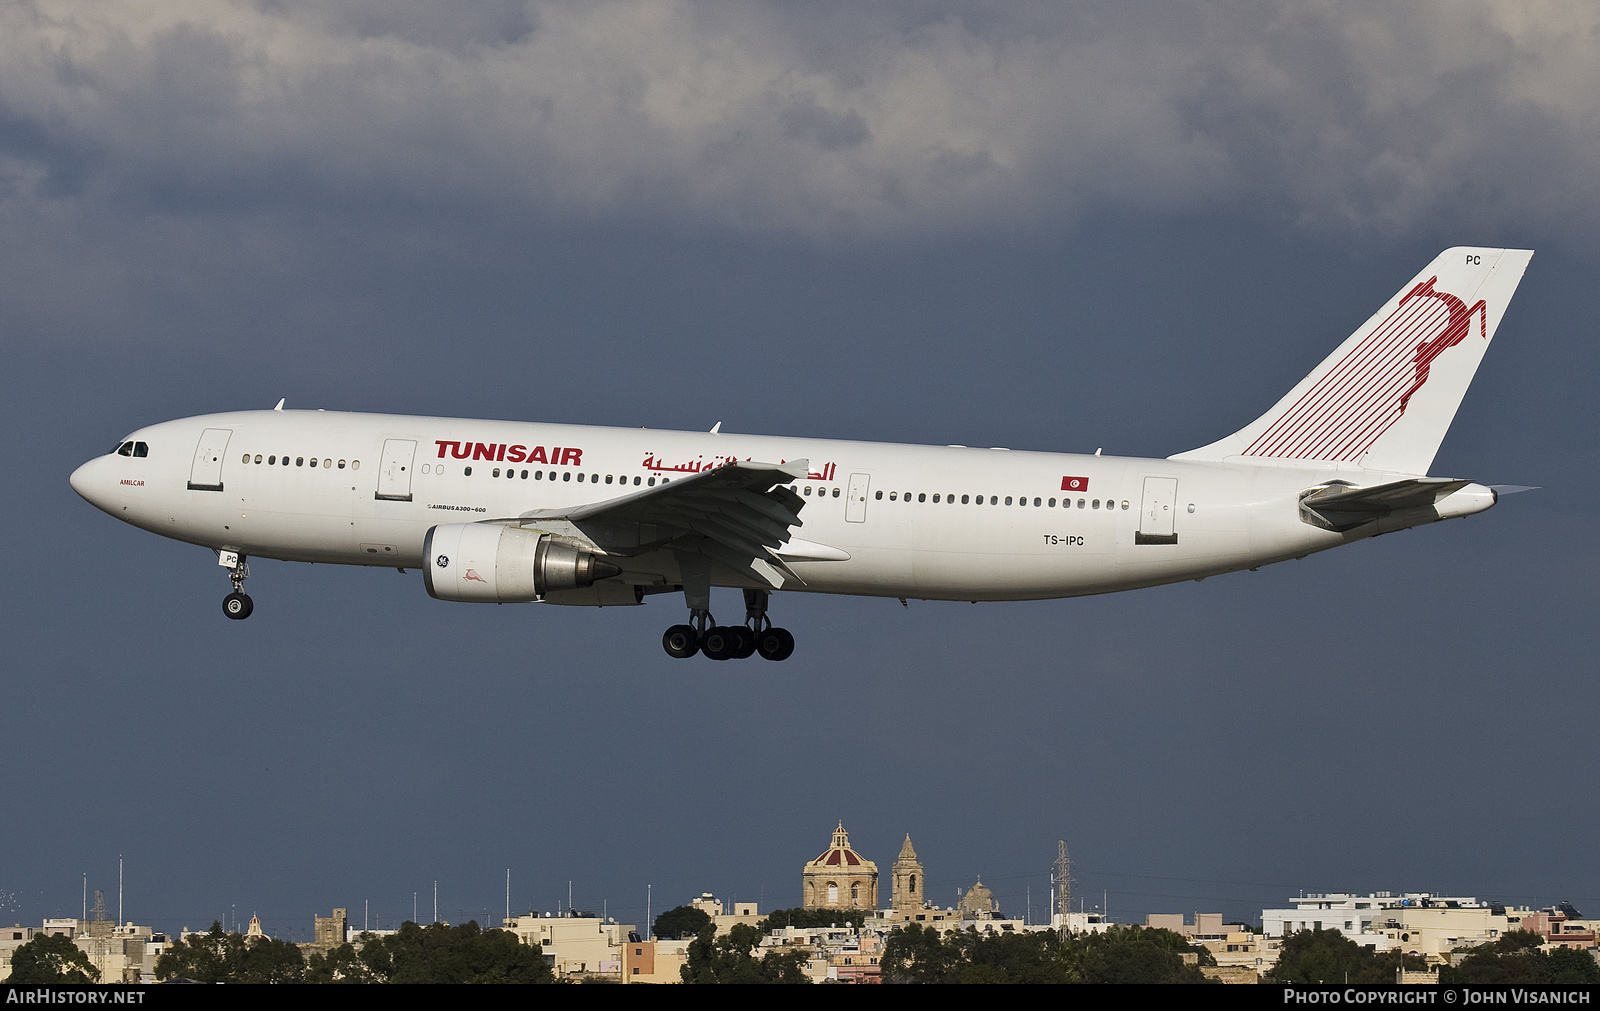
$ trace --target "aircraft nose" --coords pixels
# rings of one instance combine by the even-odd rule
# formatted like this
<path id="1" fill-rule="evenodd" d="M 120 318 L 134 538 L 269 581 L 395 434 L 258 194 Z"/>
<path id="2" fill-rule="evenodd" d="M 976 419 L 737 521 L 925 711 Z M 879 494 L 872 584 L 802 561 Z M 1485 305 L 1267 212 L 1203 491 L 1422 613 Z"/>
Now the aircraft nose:
<path id="1" fill-rule="evenodd" d="M 79 467 L 71 474 L 69 481 L 74 491 L 87 501 L 98 507 L 102 504 L 97 499 L 98 486 L 94 478 L 95 473 L 98 469 L 99 458 L 87 462 Z"/>

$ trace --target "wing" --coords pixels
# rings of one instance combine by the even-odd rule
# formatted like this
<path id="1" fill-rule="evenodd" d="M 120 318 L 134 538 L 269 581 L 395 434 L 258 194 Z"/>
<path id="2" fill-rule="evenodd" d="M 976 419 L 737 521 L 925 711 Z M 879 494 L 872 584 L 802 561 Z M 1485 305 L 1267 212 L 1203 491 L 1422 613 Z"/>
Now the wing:
<path id="1" fill-rule="evenodd" d="M 1401 510 L 1430 507 L 1449 495 L 1472 483 L 1468 480 L 1437 478 L 1419 478 L 1398 481 L 1369 487 L 1354 487 L 1341 483 L 1333 483 L 1302 494 L 1300 501 L 1303 512 L 1314 525 L 1341 532 Z"/>
<path id="2" fill-rule="evenodd" d="M 627 554 L 663 547 L 702 555 L 775 588 L 796 577 L 779 556 L 778 549 L 790 540 L 791 529 L 803 525 L 798 515 L 805 501 L 784 485 L 807 475 L 809 461 L 800 460 L 779 464 L 740 461 L 606 501 L 567 508 L 533 510 L 520 515 L 522 523 L 559 520 L 569 522 L 607 552 Z"/>

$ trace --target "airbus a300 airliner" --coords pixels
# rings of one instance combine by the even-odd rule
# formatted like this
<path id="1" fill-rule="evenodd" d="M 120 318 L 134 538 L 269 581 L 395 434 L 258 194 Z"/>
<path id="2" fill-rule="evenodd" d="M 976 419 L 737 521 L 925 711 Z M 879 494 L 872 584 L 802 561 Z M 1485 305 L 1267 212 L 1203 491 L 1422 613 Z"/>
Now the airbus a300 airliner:
<path id="1" fill-rule="evenodd" d="M 662 645 L 673 656 L 788 658 L 795 638 L 768 618 L 769 595 L 775 590 L 946 600 L 1022 600 L 1099 594 L 1204 577 L 1299 557 L 1364 538 L 1485 510 L 1497 501 L 1496 490 L 1464 479 L 1425 476 L 1532 255 L 1532 251 L 1459 247 L 1443 252 L 1263 416 L 1227 438 L 1161 460 L 771 437 L 344 413 L 276 408 L 175 420 L 138 430 L 72 473 L 71 486 L 92 505 L 134 526 L 213 550 L 233 583 L 222 610 L 240 620 L 254 609 L 243 588 L 249 557 L 422 569 L 429 594 L 447 601 L 607 606 L 640 604 L 651 594 L 683 592 L 690 620 L 667 629 Z M 743 589 L 744 623 L 720 625 L 710 612 L 712 587 Z"/>

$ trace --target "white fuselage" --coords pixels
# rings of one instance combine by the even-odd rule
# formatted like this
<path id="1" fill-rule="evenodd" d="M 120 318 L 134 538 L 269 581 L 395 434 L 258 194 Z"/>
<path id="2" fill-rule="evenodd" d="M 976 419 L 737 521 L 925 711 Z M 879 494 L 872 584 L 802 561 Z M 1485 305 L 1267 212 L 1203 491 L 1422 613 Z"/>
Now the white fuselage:
<path id="1" fill-rule="evenodd" d="M 1270 466 L 541 424 L 282 410 L 213 415 L 152 425 L 126 437 L 148 448 L 143 456 L 109 454 L 84 464 L 71 478 L 75 489 L 98 508 L 128 523 L 168 537 L 245 556 L 407 568 L 422 566 L 424 537 L 433 525 L 516 518 L 522 514 L 608 500 L 732 461 L 808 461 L 810 477 L 789 484 L 804 500 L 784 590 L 959 600 L 1039 599 L 1101 593 L 1195 578 L 1297 557 L 1377 533 L 1488 508 L 1494 493 L 1474 484 L 1420 514 L 1339 534 L 1307 523 L 1298 506 L 1302 492 L 1336 479 L 1365 487 L 1394 477 L 1356 468 Z M 622 562 L 629 581 L 665 591 L 681 580 L 671 551 L 641 551 Z M 719 572 L 714 585 L 752 585 L 730 572 Z M 410 457 L 399 459 L 394 447 L 415 443 Z M 1073 478 L 1083 490 L 1062 491 Z"/>

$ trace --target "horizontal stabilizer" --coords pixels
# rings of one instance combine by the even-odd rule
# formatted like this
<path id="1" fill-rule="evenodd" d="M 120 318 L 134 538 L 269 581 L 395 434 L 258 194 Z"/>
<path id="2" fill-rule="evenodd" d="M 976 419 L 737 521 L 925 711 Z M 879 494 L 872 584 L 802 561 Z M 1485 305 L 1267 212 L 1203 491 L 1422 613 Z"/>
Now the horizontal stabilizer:
<path id="1" fill-rule="evenodd" d="M 1300 500 L 1302 517 L 1313 525 L 1341 532 L 1400 511 L 1433 506 L 1444 498 L 1471 484 L 1471 480 L 1436 478 L 1416 478 L 1368 487 L 1356 487 L 1340 482 L 1319 487 L 1303 494 Z"/>

